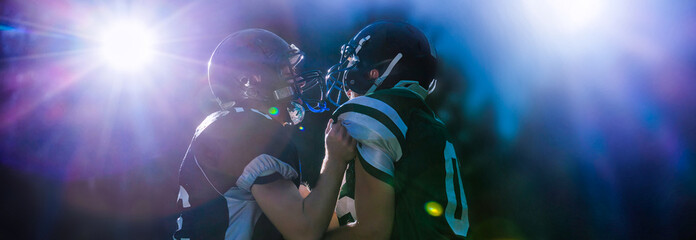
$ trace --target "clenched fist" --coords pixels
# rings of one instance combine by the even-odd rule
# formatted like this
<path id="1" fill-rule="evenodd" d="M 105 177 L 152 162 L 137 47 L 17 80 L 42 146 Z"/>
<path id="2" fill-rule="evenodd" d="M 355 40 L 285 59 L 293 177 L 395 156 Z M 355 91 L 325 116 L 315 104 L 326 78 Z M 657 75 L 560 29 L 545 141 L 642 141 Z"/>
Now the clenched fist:
<path id="1" fill-rule="evenodd" d="M 326 154 L 329 161 L 342 161 L 345 163 L 347 163 L 354 159 L 356 155 L 356 142 L 349 134 L 347 130 L 340 122 L 336 123 L 333 122 L 333 119 L 330 119 L 327 125 L 325 132 L 325 144 Z"/>

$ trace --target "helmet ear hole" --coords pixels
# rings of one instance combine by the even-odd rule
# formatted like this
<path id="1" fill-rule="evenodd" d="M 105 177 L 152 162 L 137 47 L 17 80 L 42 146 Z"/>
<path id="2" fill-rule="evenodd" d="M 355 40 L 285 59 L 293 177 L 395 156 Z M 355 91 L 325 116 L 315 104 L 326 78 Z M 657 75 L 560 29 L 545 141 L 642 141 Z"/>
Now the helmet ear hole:
<path id="1" fill-rule="evenodd" d="M 238 78 L 239 83 L 246 87 L 249 87 L 250 86 L 250 82 L 249 77 L 245 76 L 242 76 Z"/>
<path id="2" fill-rule="evenodd" d="M 370 80 L 373 80 L 379 78 L 379 70 L 375 69 L 373 69 L 369 71 L 368 76 Z"/>

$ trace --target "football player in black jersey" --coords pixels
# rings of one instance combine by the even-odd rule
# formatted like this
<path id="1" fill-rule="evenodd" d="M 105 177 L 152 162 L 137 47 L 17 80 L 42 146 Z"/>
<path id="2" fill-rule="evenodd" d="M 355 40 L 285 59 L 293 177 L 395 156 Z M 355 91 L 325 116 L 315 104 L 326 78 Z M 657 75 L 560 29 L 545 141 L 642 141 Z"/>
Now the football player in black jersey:
<path id="1" fill-rule="evenodd" d="M 435 86 L 436 55 L 424 34 L 416 28 L 408 24 L 399 22 L 376 22 L 364 28 L 341 48 L 341 61 L 331 68 L 326 78 L 330 102 L 339 105 L 342 90 L 350 100 L 342 104 L 333 114 L 333 118 L 341 121 L 352 137 L 358 141 L 356 161 L 347 170 L 336 208 L 336 214 L 341 227 L 327 233 L 326 238 L 331 239 L 455 239 L 466 237 L 469 227 L 467 206 L 462 181 L 461 167 L 444 125 L 424 101 Z M 339 93 L 330 93 L 336 89 Z"/>
<path id="2" fill-rule="evenodd" d="M 298 189 L 301 168 L 296 149 L 290 138 L 289 129 L 282 126 L 298 124 L 303 119 L 305 107 L 314 111 L 322 111 L 323 81 L 320 72 L 295 73 L 295 67 L 303 58 L 302 51 L 271 32 L 260 29 L 248 29 L 228 35 L 216 48 L 209 61 L 208 74 L 210 87 L 222 110 L 210 115 L 198 126 L 180 167 L 178 204 L 181 214 L 177 221 L 178 229 L 173 238 L 178 239 L 305 239 L 316 239 L 321 237 L 329 223 L 336 201 L 341 180 L 347 163 L 355 157 L 355 142 L 347 133 L 342 125 L 329 122 L 325 137 L 326 155 L 321 175 L 315 188 L 305 199 L 301 196 Z"/>

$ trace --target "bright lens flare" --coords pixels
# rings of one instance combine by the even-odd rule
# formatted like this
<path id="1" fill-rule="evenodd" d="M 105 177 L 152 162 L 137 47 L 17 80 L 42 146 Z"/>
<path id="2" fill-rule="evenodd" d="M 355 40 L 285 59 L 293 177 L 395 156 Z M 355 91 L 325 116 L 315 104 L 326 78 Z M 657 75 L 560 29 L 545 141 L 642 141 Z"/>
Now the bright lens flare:
<path id="1" fill-rule="evenodd" d="M 438 203 L 434 201 L 429 201 L 431 202 L 427 202 L 424 207 L 426 212 L 430 215 L 436 217 L 442 216 L 443 210 L 442 206 Z"/>
<path id="2" fill-rule="evenodd" d="M 272 108 L 269 108 L 269 114 L 274 116 L 278 114 L 278 108 L 274 107 L 270 107 Z"/>
<path id="3" fill-rule="evenodd" d="M 546 32 L 564 35 L 572 37 L 586 35 L 590 33 L 594 33 L 601 24 L 605 24 L 609 20 L 605 13 L 609 3 L 601 0 L 569 0 L 565 1 L 547 0 L 527 0 L 522 3 L 532 24 Z"/>
<path id="4" fill-rule="evenodd" d="M 156 40 L 152 32 L 137 22 L 133 21 L 124 21 L 115 24 L 110 27 L 100 35 L 100 54 L 109 65 L 117 69 L 124 70 L 132 70 L 137 69 L 145 65 L 151 61 L 154 53 L 152 48 Z"/>

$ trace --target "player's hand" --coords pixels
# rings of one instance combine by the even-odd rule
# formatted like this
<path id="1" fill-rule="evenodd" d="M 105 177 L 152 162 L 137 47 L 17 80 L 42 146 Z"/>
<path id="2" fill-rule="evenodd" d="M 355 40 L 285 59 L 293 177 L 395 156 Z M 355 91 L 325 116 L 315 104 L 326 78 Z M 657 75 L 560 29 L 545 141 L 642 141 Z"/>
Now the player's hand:
<path id="1" fill-rule="evenodd" d="M 347 163 L 354 159 L 356 155 L 356 142 L 349 134 L 346 128 L 340 122 L 336 123 L 333 122 L 333 119 L 330 119 L 327 125 L 325 132 L 325 144 L 326 154 L 328 159 L 333 160 L 342 161 Z"/>

